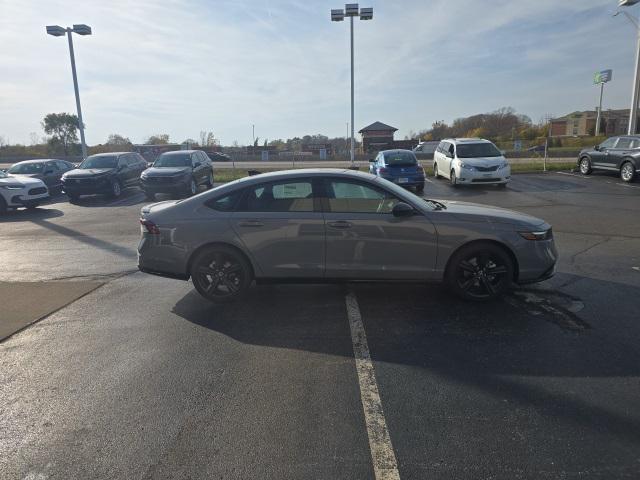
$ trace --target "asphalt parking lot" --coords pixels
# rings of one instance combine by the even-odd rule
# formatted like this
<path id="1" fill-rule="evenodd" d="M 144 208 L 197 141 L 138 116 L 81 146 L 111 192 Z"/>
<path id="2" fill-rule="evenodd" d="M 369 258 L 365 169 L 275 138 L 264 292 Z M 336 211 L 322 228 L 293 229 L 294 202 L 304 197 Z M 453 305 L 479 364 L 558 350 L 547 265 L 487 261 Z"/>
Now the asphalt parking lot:
<path id="1" fill-rule="evenodd" d="M 588 177 L 566 173 L 516 175 L 506 190 L 490 187 L 452 189 L 445 180 L 428 179 L 423 196 L 503 206 L 538 216 L 552 224 L 561 256 L 556 277 L 541 284 L 518 289 L 499 302 L 484 305 L 461 303 L 439 285 L 258 285 L 243 303 L 215 307 L 199 297 L 189 283 L 153 277 L 136 272 L 139 210 L 145 202 L 143 193 L 131 189 L 115 202 L 95 196 L 70 205 L 63 196 L 34 211 L 15 211 L 0 220 L 0 282 L 94 282 L 102 285 L 0 343 L 0 478 L 274 478 L 531 479 L 640 478 L 640 325 L 637 305 L 640 292 L 640 183 L 625 184 L 614 176 L 596 173 Z M 356 326 L 366 333 L 366 351 L 353 339 Z M 369 355 L 374 377 L 363 378 Z"/>

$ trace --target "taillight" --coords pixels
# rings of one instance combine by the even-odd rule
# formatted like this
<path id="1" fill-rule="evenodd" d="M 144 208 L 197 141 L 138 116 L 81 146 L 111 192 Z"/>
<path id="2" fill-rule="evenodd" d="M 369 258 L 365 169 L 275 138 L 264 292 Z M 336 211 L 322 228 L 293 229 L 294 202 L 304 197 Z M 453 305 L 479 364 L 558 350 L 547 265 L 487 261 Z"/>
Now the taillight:
<path id="1" fill-rule="evenodd" d="M 145 230 L 146 228 L 146 232 L 150 234 L 160 234 L 160 230 L 156 224 L 149 220 L 144 219 L 140 219 L 140 223 Z"/>
<path id="2" fill-rule="evenodd" d="M 416 167 L 417 173 L 421 173 L 424 174 L 424 170 L 422 166 L 418 166 Z"/>
<path id="3" fill-rule="evenodd" d="M 384 174 L 388 173 L 388 169 L 384 168 L 379 168 L 378 171 L 379 174 Z"/>

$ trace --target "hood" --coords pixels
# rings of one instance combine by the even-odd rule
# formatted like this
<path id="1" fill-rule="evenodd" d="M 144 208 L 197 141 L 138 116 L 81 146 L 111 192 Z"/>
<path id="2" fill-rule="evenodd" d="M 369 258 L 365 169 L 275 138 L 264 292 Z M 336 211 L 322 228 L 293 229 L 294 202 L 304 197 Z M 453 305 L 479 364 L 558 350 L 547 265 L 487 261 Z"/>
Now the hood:
<path id="1" fill-rule="evenodd" d="M 172 176 L 180 174 L 184 174 L 192 171 L 191 167 L 150 167 L 144 171 L 144 176 L 155 176 L 153 177 L 162 176 Z"/>
<path id="2" fill-rule="evenodd" d="M 44 186 L 43 181 L 35 178 L 30 178 L 29 176 L 19 175 L 15 175 L 11 174 L 5 178 L 6 177 L 0 177 L 0 185 L 4 185 L 19 184 L 29 187 Z"/>
<path id="3" fill-rule="evenodd" d="M 493 166 L 498 165 L 505 162 L 505 156 L 499 156 L 497 157 L 483 157 L 463 158 L 459 158 L 459 161 L 471 166 L 489 167 Z"/>
<path id="4" fill-rule="evenodd" d="M 454 218 L 458 221 L 480 223 L 508 224 L 512 225 L 537 227 L 546 223 L 544 220 L 519 212 L 503 208 L 472 203 L 446 200 L 437 200 L 446 206 L 445 212 Z"/>
<path id="5" fill-rule="evenodd" d="M 63 175 L 66 178 L 81 178 L 94 177 L 111 173 L 116 170 L 113 168 L 102 168 L 98 169 L 77 169 L 71 170 Z"/>

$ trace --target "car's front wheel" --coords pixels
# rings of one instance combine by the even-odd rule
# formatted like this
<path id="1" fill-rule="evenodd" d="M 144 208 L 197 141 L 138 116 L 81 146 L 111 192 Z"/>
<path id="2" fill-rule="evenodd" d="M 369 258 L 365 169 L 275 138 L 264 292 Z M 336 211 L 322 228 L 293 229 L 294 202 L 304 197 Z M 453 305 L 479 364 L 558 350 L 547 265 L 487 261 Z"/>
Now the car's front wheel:
<path id="1" fill-rule="evenodd" d="M 590 160 L 586 157 L 584 157 L 580 159 L 579 166 L 580 173 L 584 175 L 588 175 L 592 173 L 592 169 Z"/>
<path id="2" fill-rule="evenodd" d="M 622 166 L 620 172 L 620 177 L 623 181 L 628 183 L 633 181 L 635 179 L 636 175 L 635 169 L 633 163 L 627 160 Z"/>
<path id="3" fill-rule="evenodd" d="M 208 189 L 209 189 L 213 188 L 214 184 L 213 174 L 210 173 L 206 181 L 206 185 Z"/>
<path id="4" fill-rule="evenodd" d="M 253 281 L 253 273 L 250 265 L 244 256 L 232 248 L 224 246 L 213 246 L 203 250 L 197 254 L 191 265 L 190 274 L 196 290 L 205 298 L 213 302 L 222 303 L 236 300 L 244 295 Z"/>
<path id="5" fill-rule="evenodd" d="M 458 185 L 456 174 L 454 169 L 452 169 L 450 173 L 450 183 L 453 188 L 457 187 Z"/>
<path id="6" fill-rule="evenodd" d="M 110 193 L 110 197 L 115 198 L 119 197 L 122 193 L 122 189 L 119 181 L 115 179 L 111 181 Z"/>
<path id="7" fill-rule="evenodd" d="M 7 211 L 8 210 L 6 202 L 2 196 L 0 196 L 0 214 L 5 214 Z"/>
<path id="8" fill-rule="evenodd" d="M 197 185 L 193 177 L 187 186 L 187 194 L 188 196 L 192 196 L 196 194 L 197 192 Z"/>
<path id="9" fill-rule="evenodd" d="M 479 243 L 464 247 L 453 255 L 449 262 L 445 275 L 445 281 L 454 293 L 465 300 L 482 301 L 488 301 L 500 296 L 510 288 L 514 274 L 514 265 L 509 255 L 499 246 L 488 243 Z"/>
<path id="10" fill-rule="evenodd" d="M 437 180 L 438 179 L 441 177 L 439 173 L 437 163 L 434 163 L 434 167 L 433 165 L 434 171 L 434 176 Z"/>

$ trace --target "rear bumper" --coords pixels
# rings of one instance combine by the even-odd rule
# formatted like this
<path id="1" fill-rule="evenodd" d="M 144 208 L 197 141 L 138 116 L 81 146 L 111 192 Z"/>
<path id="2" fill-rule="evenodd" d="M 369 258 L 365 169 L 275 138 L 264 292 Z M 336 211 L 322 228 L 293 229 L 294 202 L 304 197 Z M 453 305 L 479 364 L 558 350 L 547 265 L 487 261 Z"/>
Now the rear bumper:
<path id="1" fill-rule="evenodd" d="M 400 186 L 416 186 L 423 185 L 425 181 L 425 177 L 423 176 L 412 175 L 412 176 L 403 177 L 399 176 L 381 176 L 385 179 Z M 401 181 L 406 180 L 407 181 Z"/>
<path id="2" fill-rule="evenodd" d="M 184 274 L 180 274 L 168 272 L 164 272 L 148 268 L 138 265 L 138 268 L 141 272 L 158 276 L 166 278 L 176 279 L 185 281 L 189 279 L 189 275 Z"/>

